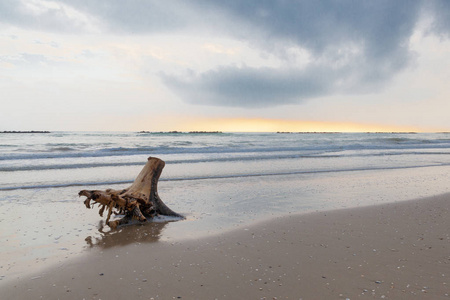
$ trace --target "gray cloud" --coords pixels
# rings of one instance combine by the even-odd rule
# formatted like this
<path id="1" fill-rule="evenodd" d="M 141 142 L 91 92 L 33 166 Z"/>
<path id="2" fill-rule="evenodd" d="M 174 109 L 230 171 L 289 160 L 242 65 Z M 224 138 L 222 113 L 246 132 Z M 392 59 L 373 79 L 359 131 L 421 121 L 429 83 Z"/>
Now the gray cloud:
<path id="1" fill-rule="evenodd" d="M 210 12 L 225 15 L 242 29 L 235 35 L 290 62 L 284 48 L 295 46 L 308 50 L 311 56 L 311 63 L 305 67 L 297 66 L 293 60 L 290 69 L 222 67 L 197 75 L 163 76 L 164 83 L 184 99 L 193 103 L 250 107 L 270 106 L 296 102 L 333 93 L 365 93 L 377 90 L 408 65 L 413 57 L 408 47 L 408 41 L 420 16 L 421 1 L 331 1 L 241 1 L 203 2 Z"/>
<path id="2" fill-rule="evenodd" d="M 136 33 L 140 34 L 145 33 L 163 32 L 177 30 L 189 25 L 188 10 L 184 1 L 175 0 L 169 1 L 145 0 L 147 1 L 137 0 L 129 0 L 125 1 L 119 0 L 98 0 L 94 1 L 86 0 L 79 0 L 75 1 L 69 0 L 61 0 L 65 3 L 74 7 L 78 10 L 90 15 L 94 16 L 103 22 L 107 30 L 117 33 Z"/>
<path id="3" fill-rule="evenodd" d="M 82 12 L 75 7 L 62 1 L 35 1 L 5 0 L 0 2 L 0 25 L 11 25 L 17 27 L 47 32 L 53 32 L 75 34 L 90 32 L 98 32 L 102 31 L 101 24 L 98 17 L 92 14 L 86 12 Z"/>
<path id="4" fill-rule="evenodd" d="M 103 31 L 125 34 L 148 34 L 173 31 L 209 32 L 218 35 L 225 34 L 241 40 L 264 52 L 275 55 L 290 67 L 270 68 L 260 68 L 221 66 L 200 74 L 176 75 L 167 74 L 161 75 L 164 83 L 184 100 L 193 103 L 250 107 L 269 106 L 297 102 L 334 93 L 365 93 L 378 91 L 397 74 L 411 64 L 415 57 L 407 43 L 424 12 L 433 20 L 429 31 L 450 38 L 450 0 L 372 0 L 350 1 L 326 0 L 322 1 L 308 0 L 301 1 L 293 0 L 238 0 L 216 1 L 207 0 L 185 1 L 100 0 L 96 1 L 84 0 L 73 1 L 69 0 L 53 1 L 65 5 L 49 7 L 38 15 L 31 15 L 18 0 L 5 0 L 0 2 L 0 22 L 20 26 L 52 31 L 81 32 L 87 29 L 90 23 L 100 24 Z M 306 66 L 301 66 L 288 54 L 291 47 L 306 49 L 310 55 L 310 63 Z M 72 18 L 67 10 L 68 6 L 84 14 L 85 18 Z"/>
<path id="5" fill-rule="evenodd" d="M 38 2 L 25 4 L 26 2 L 11 0 L 5 0 L 0 2 L 0 24 L 7 25 L 11 25 L 24 28 L 31 28 L 36 30 L 55 31 L 76 32 L 82 29 L 83 25 L 78 22 L 78 24 L 69 18 L 66 11 L 61 7 L 50 7 Z"/>
<path id="6" fill-rule="evenodd" d="M 446 38 L 450 38 L 450 1 L 446 0 L 432 0 L 425 3 L 428 5 L 429 12 L 431 16 L 433 21 L 430 30 L 431 32 L 439 34 Z"/>
<path id="7" fill-rule="evenodd" d="M 263 1 L 259 0 L 247 1 L 234 0 L 229 1 L 204 1 L 215 14 L 228 14 L 231 19 L 243 23 L 252 28 L 251 35 L 256 35 L 259 44 L 262 36 L 267 43 L 278 41 L 288 41 L 299 44 L 315 53 L 322 53 L 334 45 L 341 45 L 351 41 L 370 43 L 366 47 L 371 48 L 375 55 L 385 51 L 376 51 L 395 47 L 399 41 L 410 33 L 418 15 L 420 1 L 415 0 L 381 1 L 338 1 L 334 0 L 320 1 L 297 1 L 293 0 L 277 1 Z M 379 46 L 374 48 L 368 47 L 377 45 L 383 39 L 383 49 Z M 245 36 L 246 40 L 252 36 Z"/>
<path id="8" fill-rule="evenodd" d="M 242 1 L 238 0 L 222 1 L 200 0 L 187 2 L 180 0 L 159 1 L 155 0 L 130 0 L 126 1 L 116 0 L 76 0 L 33 1 L 26 5 L 27 1 L 9 0 L 1 0 L 0 5 L 0 22 L 21 26 L 32 26 L 45 30 L 74 31 L 81 30 L 82 24 L 76 22 L 62 23 L 69 19 L 69 7 L 86 14 L 86 17 L 102 21 L 105 30 L 118 31 L 125 33 L 147 33 L 176 30 L 187 27 L 198 29 L 206 25 L 215 30 L 228 30 L 230 34 L 249 40 L 254 36 L 257 43 L 261 43 L 260 37 L 265 37 L 269 43 L 273 39 L 300 43 L 305 47 L 319 53 L 333 44 L 345 43 L 348 39 L 369 41 L 383 37 L 387 46 L 396 44 L 397 38 L 407 34 L 416 21 L 420 9 L 427 6 L 435 19 L 435 29 L 449 32 L 450 26 L 449 16 L 450 6 L 448 0 L 413 0 L 345 1 L 329 0 L 319 1 L 307 0 L 303 1 L 289 0 L 252 0 Z M 39 8 L 40 14 L 32 16 L 29 7 Z"/>
<path id="9" fill-rule="evenodd" d="M 14 65 L 20 66 L 41 65 L 46 65 L 54 62 L 46 57 L 46 56 L 38 54 L 26 53 L 20 53 L 20 54 L 13 56 L 0 56 L 0 61 L 10 63 Z"/>
<path id="10" fill-rule="evenodd" d="M 79 0 L 75 1 L 69 0 L 38 1 L 30 2 L 15 0 L 1 0 L 0 5 L 0 23 L 38 30 L 53 32 L 74 33 L 82 33 L 92 31 L 92 25 L 98 26 L 94 30 L 101 33 L 132 34 L 159 33 L 183 29 L 195 25 L 195 20 L 201 19 L 201 13 L 192 11 L 189 5 L 181 0 L 162 1 L 154 0 L 129 0 L 125 1 L 119 0 Z M 77 13 L 76 17 L 73 12 Z"/>
<path id="11" fill-rule="evenodd" d="M 327 79 L 323 77 L 319 78 L 321 73 L 316 70 L 312 70 L 315 74 L 305 71 L 300 72 L 297 70 L 283 69 L 242 67 L 237 69 L 232 67 L 225 67 L 210 71 L 198 75 L 194 74 L 188 74 L 182 78 L 163 74 L 162 77 L 165 84 L 177 93 L 181 97 L 193 103 L 211 105 L 234 106 L 251 107 L 272 106 L 276 99 L 280 105 L 297 101 L 298 97 L 311 98 L 319 95 L 329 88 L 326 83 Z"/>
<path id="12" fill-rule="evenodd" d="M 296 103 L 300 103 L 306 100 L 333 94 L 340 94 L 369 93 L 382 87 L 390 77 L 392 70 L 405 63 L 405 59 L 375 69 L 364 68 L 364 57 L 355 57 L 354 62 L 337 67 L 330 66 L 328 62 L 314 63 L 304 68 L 287 67 L 283 68 L 226 67 L 222 67 L 199 74 L 189 71 L 182 75 L 175 76 L 162 73 L 160 75 L 164 83 L 182 99 L 194 104 L 256 108 Z"/>

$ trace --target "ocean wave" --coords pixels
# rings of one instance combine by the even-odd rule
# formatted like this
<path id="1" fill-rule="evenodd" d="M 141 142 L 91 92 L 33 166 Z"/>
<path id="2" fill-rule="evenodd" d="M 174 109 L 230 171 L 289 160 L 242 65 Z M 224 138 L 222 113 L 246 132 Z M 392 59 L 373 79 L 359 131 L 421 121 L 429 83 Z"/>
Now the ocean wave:
<path id="1" fill-rule="evenodd" d="M 95 151 L 69 151 L 49 152 L 27 153 L 6 153 L 0 154 L 0 161 L 15 160 L 23 160 L 65 158 L 111 157 L 122 156 L 134 156 L 146 154 L 150 156 L 159 155 L 182 154 L 215 154 L 219 155 L 237 153 L 251 153 L 284 152 L 288 151 L 301 153 L 311 151 L 326 153 L 350 150 L 403 150 L 407 151 L 414 150 L 450 149 L 450 143 L 430 143 L 399 145 L 381 145 L 376 143 L 364 145 L 359 144 L 339 145 L 311 145 L 297 146 L 275 147 L 261 147 L 246 145 L 248 147 L 172 147 L 168 146 L 164 147 L 145 147 L 127 148 L 121 147 L 100 149 Z"/>
<path id="2" fill-rule="evenodd" d="M 282 159 L 315 158 L 314 157 L 320 158 L 333 157 L 338 157 L 335 155 L 313 154 L 300 154 L 296 153 L 284 154 L 270 153 L 263 155 L 235 156 L 217 156 L 182 159 L 166 159 L 165 162 L 167 165 L 174 164 L 202 163 L 219 162 L 255 161 L 265 160 Z M 79 163 L 75 162 L 65 163 L 41 164 L 31 164 L 25 165 L 21 164 L 3 165 L 5 166 L 0 165 L 0 171 L 8 172 L 15 171 L 49 170 L 52 169 L 65 169 L 88 168 L 109 167 L 132 166 L 144 165 L 142 160 L 135 160 L 137 161 L 121 162 L 112 161 L 108 162 L 97 162 Z"/>
<path id="3" fill-rule="evenodd" d="M 408 154 L 412 151 L 450 151 L 450 140 L 447 134 L 341 134 L 326 135 L 316 134 L 289 135 L 261 133 L 249 134 L 230 133 L 206 135 L 202 134 L 166 133 L 57 133 L 48 135 L 41 135 L 38 140 L 32 142 L 24 140 L 22 145 L 17 139 L 4 141 L 0 148 L 0 168 L 2 162 L 6 162 L 4 168 L 8 166 L 10 161 L 17 160 L 26 160 L 30 162 L 38 160 L 50 160 L 42 164 L 46 168 L 58 168 L 48 166 L 55 164 L 49 161 L 66 159 L 74 161 L 67 163 L 69 168 L 82 167 L 73 162 L 79 158 L 106 158 L 101 160 L 147 155 L 160 157 L 178 155 L 190 155 L 194 157 L 204 155 L 221 157 L 226 156 L 236 156 L 253 155 L 257 160 L 259 156 L 267 154 L 282 158 L 282 152 L 291 152 L 295 156 L 301 157 L 314 152 L 318 155 L 340 155 L 347 151 L 358 151 L 362 153 L 366 151 L 373 151 L 374 155 L 378 152 L 398 151 Z M 30 167 L 23 166 L 24 171 Z"/>
<path id="4" fill-rule="evenodd" d="M 449 164 L 442 164 L 438 165 L 434 164 L 427 164 L 412 166 L 396 166 L 388 167 L 384 166 L 374 167 L 348 168 L 319 170 L 304 170 L 298 171 L 276 172 L 258 173 L 236 174 L 230 174 L 218 175 L 183 177 L 162 178 L 158 181 L 184 181 L 207 180 L 242 178 L 272 176 L 283 176 L 307 174 L 334 173 L 348 172 L 367 171 L 384 170 L 407 169 L 443 166 L 450 166 L 450 162 Z M 103 181 L 81 182 L 58 183 L 50 184 L 29 185 L 7 186 L 0 187 L 0 191 L 5 191 L 25 189 L 38 189 L 63 188 L 81 186 L 110 186 L 122 184 L 129 184 L 133 183 L 133 180 L 120 180 L 118 181 Z"/>
<path id="5" fill-rule="evenodd" d="M 284 150 L 256 152 L 222 152 L 217 155 L 211 154 L 207 156 L 195 157 L 199 154 L 206 154 L 197 152 L 192 154 L 193 158 L 183 158 L 177 159 L 171 158 L 165 159 L 166 164 L 184 164 L 201 163 L 253 161 L 283 160 L 288 159 L 328 159 L 334 158 L 381 157 L 410 155 L 419 156 L 431 156 L 450 155 L 450 149 L 447 151 L 409 151 L 405 150 L 397 151 L 393 150 L 385 151 L 367 151 L 369 152 L 351 150 L 343 151 L 342 150 L 336 151 L 294 151 L 283 149 Z M 42 159 L 34 164 L 32 160 L 27 164 L 20 163 L 21 158 L 14 159 L 0 165 L 0 172 L 31 171 L 66 169 L 81 169 L 105 167 L 138 166 L 143 165 L 143 160 L 119 161 L 109 160 L 82 162 L 77 162 L 77 158 L 89 158 L 89 156 L 81 156 L 79 157 L 74 157 L 66 162 L 59 160 L 54 162 L 50 159 Z M 43 161 L 48 163 L 42 163 Z"/>
<path id="6" fill-rule="evenodd" d="M 443 138 L 431 139 L 427 139 L 412 137 L 397 137 L 385 137 L 370 139 L 367 142 L 379 145 L 380 146 L 386 145 L 387 148 L 391 145 L 407 145 L 419 147 L 423 145 L 428 145 L 432 144 L 437 145 L 446 145 L 448 148 L 450 145 L 450 139 Z"/>
<path id="7" fill-rule="evenodd" d="M 61 146 L 59 147 L 54 147 L 49 149 L 48 152 L 66 152 L 75 151 L 76 149 L 71 147 L 65 146 Z"/>
<path id="8" fill-rule="evenodd" d="M 34 171 L 45 170 L 68 169 L 88 168 L 109 167 L 131 166 L 136 165 L 143 165 L 142 161 L 140 162 L 118 162 L 104 163 L 100 162 L 92 163 L 82 163 L 60 164 L 34 165 L 29 165 L 7 166 L 0 166 L 0 171 L 6 172 L 23 171 Z"/>

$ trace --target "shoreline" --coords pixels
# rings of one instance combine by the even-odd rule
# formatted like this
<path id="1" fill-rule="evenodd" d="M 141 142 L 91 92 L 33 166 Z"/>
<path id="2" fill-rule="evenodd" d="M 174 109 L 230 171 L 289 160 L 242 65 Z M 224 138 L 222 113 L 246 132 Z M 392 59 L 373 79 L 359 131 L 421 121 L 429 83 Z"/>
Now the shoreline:
<path id="1" fill-rule="evenodd" d="M 301 214 L 286 215 L 209 237 L 172 242 L 162 241 L 147 243 L 121 241 L 130 237 L 126 235 L 117 236 L 114 246 L 95 246 L 83 256 L 34 274 L 3 282 L 0 294 L 1 299 L 25 298 L 108 299 L 127 297 L 138 299 L 237 299 L 243 295 L 252 299 L 341 299 L 361 297 L 395 299 L 418 296 L 422 299 L 449 299 L 450 234 L 450 193 L 442 195 L 420 199 L 353 208 L 348 208 Z"/>

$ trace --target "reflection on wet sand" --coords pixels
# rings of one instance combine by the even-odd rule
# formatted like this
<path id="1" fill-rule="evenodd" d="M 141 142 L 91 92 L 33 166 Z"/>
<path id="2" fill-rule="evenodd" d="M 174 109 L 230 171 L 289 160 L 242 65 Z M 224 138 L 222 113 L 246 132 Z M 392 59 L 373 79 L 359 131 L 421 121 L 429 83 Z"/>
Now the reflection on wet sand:
<path id="1" fill-rule="evenodd" d="M 123 226 L 116 230 L 104 231 L 104 221 L 99 221 L 98 230 L 102 235 L 99 237 L 88 236 L 85 240 L 90 247 L 110 248 L 117 246 L 125 246 L 134 243 L 148 243 L 157 242 L 161 236 L 164 228 L 170 221 L 160 222 L 148 222 L 140 224 L 135 224 Z"/>

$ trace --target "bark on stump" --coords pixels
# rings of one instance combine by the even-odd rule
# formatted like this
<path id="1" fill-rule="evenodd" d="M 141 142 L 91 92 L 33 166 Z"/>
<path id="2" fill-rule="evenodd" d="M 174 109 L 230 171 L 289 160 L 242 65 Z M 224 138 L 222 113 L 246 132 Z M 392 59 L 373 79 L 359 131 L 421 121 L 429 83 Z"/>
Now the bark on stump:
<path id="1" fill-rule="evenodd" d="M 87 208 L 91 208 L 91 200 L 93 204 L 98 203 L 100 207 L 99 213 L 102 217 L 105 210 L 108 212 L 106 222 L 107 225 L 113 229 L 120 225 L 128 223 L 131 219 L 135 219 L 141 222 L 147 221 L 147 218 L 151 218 L 157 215 L 165 215 L 169 216 L 182 217 L 181 215 L 173 211 L 168 207 L 164 203 L 160 198 L 157 191 L 157 184 L 160 176 L 165 164 L 163 160 L 153 157 L 149 157 L 146 164 L 131 186 L 122 190 L 118 190 L 108 189 L 104 191 L 96 190 L 83 190 L 79 192 L 79 196 L 84 196 L 88 198 L 83 202 Z M 121 219 L 113 221 L 109 221 L 112 213 L 123 215 L 125 216 Z"/>

